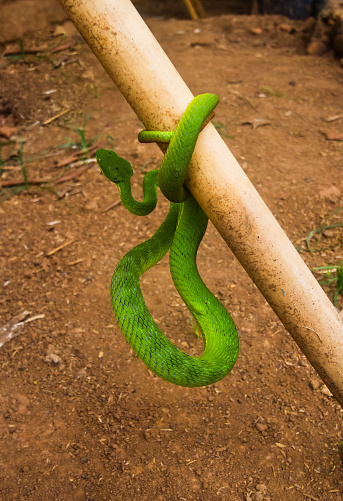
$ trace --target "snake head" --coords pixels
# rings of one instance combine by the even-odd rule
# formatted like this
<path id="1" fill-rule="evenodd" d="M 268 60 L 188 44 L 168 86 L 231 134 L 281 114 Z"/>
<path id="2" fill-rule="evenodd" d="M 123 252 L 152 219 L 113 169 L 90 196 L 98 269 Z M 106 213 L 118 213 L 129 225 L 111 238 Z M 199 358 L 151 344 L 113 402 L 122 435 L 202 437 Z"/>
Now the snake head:
<path id="1" fill-rule="evenodd" d="M 98 149 L 95 156 L 99 167 L 102 173 L 111 181 L 117 184 L 124 183 L 129 181 L 133 174 L 133 170 L 130 163 L 126 160 L 119 156 L 113 151 L 104 149 Z"/>

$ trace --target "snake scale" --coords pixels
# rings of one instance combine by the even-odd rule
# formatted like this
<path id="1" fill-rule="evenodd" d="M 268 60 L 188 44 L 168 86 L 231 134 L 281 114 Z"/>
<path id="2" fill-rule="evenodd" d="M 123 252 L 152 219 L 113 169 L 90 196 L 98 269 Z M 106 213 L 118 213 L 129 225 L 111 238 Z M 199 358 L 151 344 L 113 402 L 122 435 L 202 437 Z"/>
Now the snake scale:
<path id="1" fill-rule="evenodd" d="M 160 168 L 147 173 L 143 180 L 143 202 L 138 202 L 132 196 L 130 182 L 133 172 L 131 164 L 112 151 L 101 149 L 96 151 L 96 159 L 102 173 L 111 181 L 117 184 L 123 205 L 133 214 L 143 216 L 153 211 L 157 203 L 157 186 L 171 202 L 169 211 L 164 221 L 152 237 L 130 250 L 119 262 L 112 277 L 111 288 L 112 305 L 118 324 L 136 354 L 155 374 L 172 383 L 183 386 L 192 387 L 209 385 L 223 378 L 231 371 L 238 357 L 239 343 L 236 328 L 230 315 L 221 303 L 203 283 L 196 266 L 196 254 L 207 227 L 208 217 L 184 185 L 186 173 L 199 134 L 219 100 L 215 94 L 203 94 L 194 98 L 182 116 L 174 132 L 142 131 L 139 135 L 140 142 L 165 142 L 169 144 Z M 152 317 L 145 303 L 140 286 L 140 276 L 161 260 L 168 251 L 171 276 L 178 292 L 194 318 L 203 336 L 204 352 L 200 357 L 193 357 L 178 349 L 161 331 Z"/>

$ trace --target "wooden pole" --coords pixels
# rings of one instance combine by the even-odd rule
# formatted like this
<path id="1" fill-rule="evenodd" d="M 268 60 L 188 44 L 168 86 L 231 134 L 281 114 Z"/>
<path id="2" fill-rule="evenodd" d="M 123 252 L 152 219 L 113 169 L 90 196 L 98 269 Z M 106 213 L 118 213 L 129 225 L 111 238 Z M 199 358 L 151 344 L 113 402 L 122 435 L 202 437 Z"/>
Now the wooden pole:
<path id="1" fill-rule="evenodd" d="M 209 123 L 199 137 L 190 167 L 186 184 L 205 211 L 215 226 L 320 376 L 339 402 L 343 406 L 343 321 L 235 159 L 213 126 Z M 186 107 L 193 97 L 190 91 L 138 13 L 129 0 L 58 0 L 65 10 L 110 76 L 147 129 L 154 130 L 173 130 Z"/>

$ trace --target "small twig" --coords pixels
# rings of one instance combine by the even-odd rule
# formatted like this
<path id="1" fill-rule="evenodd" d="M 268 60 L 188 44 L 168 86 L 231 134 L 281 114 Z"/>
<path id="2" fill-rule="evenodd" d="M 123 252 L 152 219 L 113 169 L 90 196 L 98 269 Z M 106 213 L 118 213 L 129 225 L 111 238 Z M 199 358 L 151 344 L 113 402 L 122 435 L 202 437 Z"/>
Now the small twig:
<path id="1" fill-rule="evenodd" d="M 54 157 L 63 155 L 64 152 L 61 150 L 57 151 L 55 151 L 47 154 L 43 156 L 36 158 L 32 160 L 27 160 L 26 158 L 25 162 L 28 163 L 34 161 L 38 161 L 45 160 L 49 158 L 53 158 Z M 5 165 L 1 167 L 1 170 L 8 171 L 20 170 L 22 166 L 18 165 Z"/>
<path id="2" fill-rule="evenodd" d="M 70 108 L 67 108 L 56 115 L 48 119 L 42 123 L 42 125 L 46 125 L 50 123 L 58 118 L 63 115 L 69 112 L 70 110 Z"/>
<path id="3" fill-rule="evenodd" d="M 37 315 L 33 317 L 29 318 L 23 321 L 25 322 L 22 323 L 28 323 L 36 320 L 39 319 L 45 318 L 45 314 L 41 314 Z"/>
<path id="4" fill-rule="evenodd" d="M 100 147 L 97 145 L 93 145 L 81 151 L 78 151 L 67 157 L 63 159 L 57 164 L 57 168 L 63 167 L 70 164 L 86 152 L 92 155 Z"/>
<path id="5" fill-rule="evenodd" d="M 39 185 L 49 183 L 60 184 L 64 182 L 69 181 L 77 177 L 78 177 L 88 169 L 91 163 L 97 161 L 94 159 L 89 159 L 88 161 L 76 162 L 73 166 L 87 163 L 85 166 L 67 175 L 62 177 L 55 180 L 48 178 L 38 179 L 36 178 L 32 179 L 28 179 L 28 185 Z M 24 184 L 23 180 L 10 180 L 6 181 L 1 181 L 1 187 L 10 187 L 19 186 Z"/>
<path id="6" fill-rule="evenodd" d="M 79 176 L 87 170 L 92 162 L 89 162 L 87 165 L 75 171 L 74 172 L 60 178 L 55 181 L 55 184 L 59 184 L 73 179 Z M 92 160 L 94 162 L 95 160 L 93 159 L 89 159 Z M 85 161 L 81 162 L 84 163 L 85 163 Z"/>
<path id="7" fill-rule="evenodd" d="M 74 242 L 74 239 L 71 239 L 58 247 L 50 251 L 45 255 L 50 256 Z"/>
<path id="8" fill-rule="evenodd" d="M 1 186 L 4 187 L 11 187 L 23 185 L 26 184 L 22 181 L 24 180 L 9 180 L 7 181 L 1 181 Z M 28 182 L 29 185 L 37 185 L 49 182 L 51 180 L 49 179 L 29 179 Z"/>
<path id="9" fill-rule="evenodd" d="M 5 49 L 5 51 L 3 52 L 1 57 L 10 56 L 21 54 L 22 54 L 22 50 L 20 49 Z M 39 52 L 43 52 L 48 49 L 46 48 L 48 47 L 42 47 L 40 48 L 36 48 L 26 49 L 23 51 L 27 54 L 35 54 Z"/>
<path id="10" fill-rule="evenodd" d="M 318 501 L 320 500 L 316 497 L 311 495 L 312 494 L 302 493 L 304 496 L 314 501 Z"/>
<path id="11" fill-rule="evenodd" d="M 92 163 L 96 163 L 96 158 L 88 158 L 90 159 L 81 160 L 74 162 L 70 164 L 70 168 L 72 168 L 80 166 L 87 164 L 87 165 Z"/>
<path id="12" fill-rule="evenodd" d="M 66 196 L 70 197 L 80 193 L 84 194 L 83 193 L 82 189 L 77 189 L 79 190 L 74 190 L 76 191 L 66 193 L 65 196 Z"/>
<path id="13" fill-rule="evenodd" d="M 63 50 L 68 49 L 74 46 L 76 42 L 72 40 L 70 41 L 69 41 L 64 44 L 58 45 L 58 46 L 53 48 L 50 52 L 53 53 L 58 52 Z"/>
<path id="14" fill-rule="evenodd" d="M 68 266 L 73 266 L 82 262 L 86 259 L 83 258 L 80 258 L 76 260 L 68 263 L 67 262 Z"/>
<path id="15" fill-rule="evenodd" d="M 55 53 L 69 48 L 74 46 L 76 42 L 72 40 L 69 41 L 63 44 L 61 44 L 55 47 L 50 50 L 51 53 Z M 24 49 L 25 54 L 35 54 L 41 52 L 47 52 L 49 51 L 49 47 L 40 47 L 36 48 L 28 48 L 30 49 L 25 48 L 25 51 Z M 1 57 L 10 56 L 21 54 L 22 54 L 23 50 L 21 49 L 4 49 L 6 50 L 2 53 Z"/>
<path id="16" fill-rule="evenodd" d="M 120 205 L 121 201 L 122 200 L 119 200 L 117 201 L 104 209 L 103 212 L 104 213 L 105 213 Z"/>
<path id="17" fill-rule="evenodd" d="M 6 171 L 19 170 L 22 168 L 18 165 L 14 166 L 5 166 L 1 167 L 1 170 Z"/>

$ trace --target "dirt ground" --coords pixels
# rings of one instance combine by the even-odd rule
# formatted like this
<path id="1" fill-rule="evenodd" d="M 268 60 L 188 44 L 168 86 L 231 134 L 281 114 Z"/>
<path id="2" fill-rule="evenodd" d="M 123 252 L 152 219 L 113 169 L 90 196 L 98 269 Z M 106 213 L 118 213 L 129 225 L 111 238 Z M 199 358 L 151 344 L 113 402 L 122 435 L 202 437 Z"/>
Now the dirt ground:
<path id="1" fill-rule="evenodd" d="M 207 388 L 189 389 L 174 386 L 152 375 L 134 354 L 117 326 L 111 307 L 109 288 L 114 266 L 128 250 L 151 235 L 161 223 L 168 204 L 162 198 L 153 214 L 142 219 L 131 215 L 118 203 L 118 192 L 91 162 L 79 168 L 81 135 L 87 144 L 112 148 L 131 162 L 135 168 L 133 191 L 138 199 L 141 195 L 142 172 L 158 166 L 162 158 L 157 146 L 138 144 L 139 121 L 83 41 L 46 30 L 23 37 L 24 54 L 2 56 L 0 109 L 2 180 L 0 212 L 0 326 L 24 311 L 22 330 L 0 349 L 1 402 L 0 407 L 0 500 L 126 500 L 335 501 L 343 499 L 343 463 L 339 445 L 343 438 L 343 412 L 211 224 L 197 256 L 202 278 L 232 314 L 240 334 L 240 355 L 234 370 L 222 381 Z M 304 54 L 313 22 L 295 22 L 284 18 L 225 15 L 198 21 L 146 17 L 147 23 L 194 93 L 215 92 L 221 98 L 214 124 L 309 267 L 339 263 L 343 256 L 342 228 L 327 229 L 321 239 L 312 238 L 313 253 L 308 253 L 305 240 L 310 231 L 319 227 L 329 215 L 342 206 L 343 70 L 331 53 L 319 59 Z M 199 354 L 202 342 L 191 334 L 190 316 L 172 286 L 166 259 L 143 277 L 142 286 L 149 309 L 172 340 L 185 351 Z M 23 180 L 22 171 L 27 175 L 30 189 L 7 187 L 8 181 Z M 63 178 L 61 183 L 33 184 L 31 180 Z M 342 222 L 341 211 L 329 218 L 329 225 Z M 18 44 L 9 44 L 5 50 L 18 49 Z M 71 32 L 70 24 L 56 30 Z M 42 52 L 28 52 L 35 48 L 46 49 Z"/>

